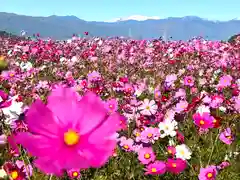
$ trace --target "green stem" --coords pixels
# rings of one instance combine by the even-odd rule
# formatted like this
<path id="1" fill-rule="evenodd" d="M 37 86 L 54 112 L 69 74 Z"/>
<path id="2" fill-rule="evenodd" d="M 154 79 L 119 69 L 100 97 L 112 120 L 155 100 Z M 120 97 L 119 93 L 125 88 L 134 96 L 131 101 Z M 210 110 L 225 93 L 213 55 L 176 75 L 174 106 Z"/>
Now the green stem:
<path id="1" fill-rule="evenodd" d="M 214 151 L 215 147 L 217 143 L 217 141 L 220 135 L 220 134 L 219 132 L 215 139 L 214 144 L 213 144 L 211 152 L 209 157 L 208 164 L 209 165 Z"/>

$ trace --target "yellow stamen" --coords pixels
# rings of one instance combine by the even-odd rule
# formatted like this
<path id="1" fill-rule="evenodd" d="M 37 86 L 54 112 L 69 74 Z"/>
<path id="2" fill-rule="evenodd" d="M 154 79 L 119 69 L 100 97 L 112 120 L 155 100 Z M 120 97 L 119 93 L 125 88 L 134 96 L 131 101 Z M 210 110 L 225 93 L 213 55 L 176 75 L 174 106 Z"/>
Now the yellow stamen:
<path id="1" fill-rule="evenodd" d="M 148 153 L 146 153 L 144 156 L 145 159 L 148 159 L 152 156 Z"/>
<path id="2" fill-rule="evenodd" d="M 125 148 L 123 149 L 129 149 L 129 146 L 127 145 L 122 146 Z"/>
<path id="3" fill-rule="evenodd" d="M 79 142 L 80 136 L 75 131 L 71 130 L 70 130 L 65 133 L 64 134 L 64 142 L 68 145 L 70 146 L 75 145 Z"/>
<path id="4" fill-rule="evenodd" d="M 157 172 L 157 169 L 156 168 L 152 168 L 151 170 L 153 173 Z"/>
<path id="5" fill-rule="evenodd" d="M 148 134 L 148 138 L 150 138 L 154 135 L 151 133 L 150 133 Z"/>
<path id="6" fill-rule="evenodd" d="M 74 172 L 72 173 L 73 177 L 77 177 L 78 176 L 78 172 Z"/>
<path id="7" fill-rule="evenodd" d="M 136 136 L 139 137 L 140 135 L 140 133 L 138 132 L 136 132 Z"/>
<path id="8" fill-rule="evenodd" d="M 212 173 L 208 173 L 207 176 L 208 178 L 212 178 L 213 176 L 213 174 Z"/>
<path id="9" fill-rule="evenodd" d="M 176 163 L 172 163 L 172 167 L 176 168 L 177 166 L 177 164 Z"/>
<path id="10" fill-rule="evenodd" d="M 11 179 L 15 179 L 14 180 L 18 178 L 18 172 L 16 171 L 11 172 L 11 175 L 9 175 L 13 178 Z"/>
<path id="11" fill-rule="evenodd" d="M 200 120 L 200 125 L 204 125 L 206 123 L 202 120 Z"/>
<path id="12" fill-rule="evenodd" d="M 229 139 L 233 138 L 232 137 L 231 135 L 226 137 Z"/>

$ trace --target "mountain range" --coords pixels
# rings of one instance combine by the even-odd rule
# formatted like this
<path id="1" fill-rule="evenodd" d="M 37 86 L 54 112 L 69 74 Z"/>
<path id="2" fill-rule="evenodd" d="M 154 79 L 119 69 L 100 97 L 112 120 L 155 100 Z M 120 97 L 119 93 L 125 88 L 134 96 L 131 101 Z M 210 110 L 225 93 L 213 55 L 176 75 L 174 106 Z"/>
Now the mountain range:
<path id="1" fill-rule="evenodd" d="M 0 12 L 0 30 L 10 32 L 19 35 L 22 30 L 26 31 L 29 36 L 38 33 L 43 37 L 49 37 L 60 40 L 70 38 L 73 34 L 84 35 L 84 32 L 89 32 L 89 36 L 101 36 L 99 37 L 118 36 L 131 37 L 137 39 L 145 39 L 158 38 L 164 35 L 165 38 L 170 37 L 175 40 L 188 40 L 198 35 L 210 40 L 226 40 L 233 35 L 240 33 L 240 20 L 236 19 L 225 21 L 217 21 L 209 20 L 194 16 L 176 17 L 171 17 L 163 19 L 155 17 L 149 19 L 142 16 L 132 16 L 133 18 L 120 18 L 110 22 L 85 21 L 75 16 L 61 16 L 35 17 L 15 14 L 13 13 Z"/>

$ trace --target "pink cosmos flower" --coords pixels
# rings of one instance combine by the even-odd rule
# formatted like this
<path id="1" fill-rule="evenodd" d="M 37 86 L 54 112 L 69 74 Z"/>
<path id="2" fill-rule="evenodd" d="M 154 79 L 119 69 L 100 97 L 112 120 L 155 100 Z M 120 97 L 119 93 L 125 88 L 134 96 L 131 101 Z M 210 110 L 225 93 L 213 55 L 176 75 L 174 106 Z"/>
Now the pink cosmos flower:
<path id="1" fill-rule="evenodd" d="M 148 174 L 155 175 L 161 175 L 165 173 L 166 171 L 166 166 L 165 162 L 161 161 L 155 161 L 155 162 L 148 165 L 147 166 L 145 169 L 146 170 L 145 174 L 148 175 Z"/>
<path id="2" fill-rule="evenodd" d="M 116 99 L 112 99 L 108 100 L 106 103 L 105 101 L 105 106 L 109 113 L 113 113 L 117 111 L 118 107 L 118 103 Z"/>
<path id="3" fill-rule="evenodd" d="M 231 86 L 232 77 L 229 75 L 225 75 L 220 78 L 218 86 L 221 87 L 226 87 Z"/>
<path id="4" fill-rule="evenodd" d="M 194 87 L 194 78 L 191 76 L 186 76 L 184 79 L 184 85 L 192 87 L 193 85 Z"/>
<path id="5" fill-rule="evenodd" d="M 153 143 L 155 142 L 155 141 L 159 139 L 160 135 L 159 129 L 157 128 L 149 127 L 145 129 L 141 132 L 140 137 L 141 141 L 145 143 L 150 143 L 148 142 Z"/>
<path id="6" fill-rule="evenodd" d="M 221 170 L 226 168 L 226 167 L 230 166 L 230 163 L 226 161 L 223 161 L 222 163 L 217 166 L 217 169 Z"/>
<path id="7" fill-rule="evenodd" d="M 101 79 L 101 76 L 99 72 L 95 71 L 94 71 L 88 74 L 88 82 L 97 81 Z"/>
<path id="8" fill-rule="evenodd" d="M 125 137 L 121 137 L 120 141 L 120 145 L 124 150 L 128 152 L 133 151 L 134 148 L 133 147 L 134 142 L 133 139 L 129 139 L 131 138 L 127 139 Z"/>
<path id="9" fill-rule="evenodd" d="M 234 137 L 231 132 L 231 129 L 230 128 L 226 128 L 223 132 L 222 131 L 219 137 L 220 140 L 224 143 L 229 145 L 234 141 Z"/>
<path id="10" fill-rule="evenodd" d="M 17 160 L 16 163 L 17 167 L 20 169 L 22 169 L 22 172 L 26 174 L 27 177 L 31 177 L 33 172 L 33 166 L 32 168 L 31 164 L 26 165 L 23 161 L 21 161 Z"/>
<path id="11" fill-rule="evenodd" d="M 3 135 L 0 135 L 0 145 L 6 144 L 7 140 L 7 136 L 5 134 L 1 134 Z"/>
<path id="12" fill-rule="evenodd" d="M 168 87 L 173 85 L 174 83 L 177 79 L 177 75 L 175 74 L 169 74 L 171 75 L 167 75 L 165 81 L 165 82 Z"/>
<path id="13" fill-rule="evenodd" d="M 193 115 L 193 119 L 195 124 L 196 125 L 201 128 L 204 129 L 213 128 L 214 126 L 214 122 L 213 124 L 214 118 L 215 117 L 213 117 L 208 113 L 205 112 L 201 114 L 200 113 L 196 113 Z"/>
<path id="14" fill-rule="evenodd" d="M 116 140 L 113 136 L 116 131 L 119 127 L 119 122 L 120 116 L 116 113 L 109 116 L 108 115 L 103 103 L 94 93 L 87 93 L 79 102 L 78 98 L 78 94 L 69 88 L 57 87 L 59 88 L 53 90 L 51 94 L 48 98 L 48 102 L 47 106 L 45 105 L 39 100 L 33 103 L 26 115 L 26 121 L 28 125 L 29 132 L 18 133 L 15 138 L 16 142 L 26 148 L 29 154 L 37 157 L 34 165 L 47 174 L 53 174 L 61 176 L 64 170 L 79 169 L 85 169 L 91 167 L 99 167 L 105 164 L 108 159 L 111 155 L 116 145 Z"/>
<path id="15" fill-rule="evenodd" d="M 139 161 L 143 164 L 149 164 L 149 163 L 154 161 L 156 157 L 154 153 L 152 148 L 148 147 L 147 147 L 140 149 L 138 152 L 138 157 Z"/>
<path id="16" fill-rule="evenodd" d="M 240 97 L 236 97 L 238 98 L 234 98 L 234 107 L 236 110 L 237 111 L 240 113 Z"/>
<path id="17" fill-rule="evenodd" d="M 174 174 L 178 174 L 182 172 L 187 166 L 187 165 L 186 161 L 185 161 L 181 159 L 168 159 L 166 163 L 167 167 L 167 171 L 172 173 Z"/>
<path id="18" fill-rule="evenodd" d="M 173 146 L 168 146 L 167 149 L 168 154 L 172 156 L 174 156 L 176 153 L 176 148 Z"/>
<path id="19" fill-rule="evenodd" d="M 175 112 L 180 113 L 185 110 L 188 106 L 188 102 L 184 100 L 185 101 L 180 101 L 180 102 L 176 104 L 175 111 Z"/>
<path id="20" fill-rule="evenodd" d="M 217 169 L 216 166 L 207 166 L 206 168 L 202 168 L 201 167 L 200 172 L 198 176 L 199 180 L 215 180 L 216 178 L 217 173 Z"/>
<path id="21" fill-rule="evenodd" d="M 67 172 L 68 176 L 75 179 L 76 178 L 80 178 L 81 174 L 80 174 L 79 170 L 75 169 L 72 169 Z"/>

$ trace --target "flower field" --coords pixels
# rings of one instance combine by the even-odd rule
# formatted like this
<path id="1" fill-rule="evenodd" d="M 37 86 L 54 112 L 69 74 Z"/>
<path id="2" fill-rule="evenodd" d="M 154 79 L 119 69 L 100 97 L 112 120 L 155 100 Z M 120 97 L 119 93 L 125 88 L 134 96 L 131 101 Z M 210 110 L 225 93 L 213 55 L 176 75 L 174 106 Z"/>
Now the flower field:
<path id="1" fill-rule="evenodd" d="M 226 42 L 208 41 L 197 37 L 187 42 L 177 41 L 164 42 L 160 40 L 145 41 L 147 40 L 84 38 L 75 37 L 67 41 L 44 40 L 38 37 L 31 40 L 5 37 L 0 39 L 0 141 L 0 179 L 21 180 L 25 179 L 38 180 L 72 179 L 91 180 L 143 180 L 147 179 L 180 180 L 240 180 L 240 68 L 240 40 L 231 44 Z"/>

